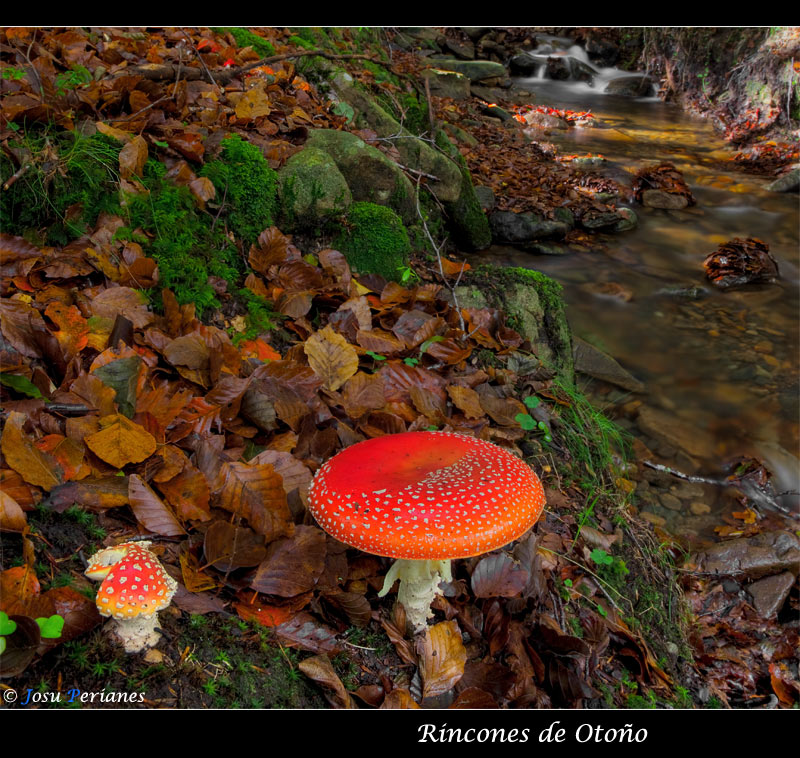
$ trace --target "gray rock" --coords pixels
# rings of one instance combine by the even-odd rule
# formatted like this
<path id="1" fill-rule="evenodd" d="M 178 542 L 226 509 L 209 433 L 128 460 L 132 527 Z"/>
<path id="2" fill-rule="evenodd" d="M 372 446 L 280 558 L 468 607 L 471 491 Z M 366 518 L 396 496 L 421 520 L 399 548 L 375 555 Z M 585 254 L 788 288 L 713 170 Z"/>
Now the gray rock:
<path id="1" fill-rule="evenodd" d="M 659 496 L 659 500 L 662 506 L 671 510 L 678 511 L 683 510 L 683 505 L 680 499 L 669 493 L 661 493 Z"/>
<path id="2" fill-rule="evenodd" d="M 764 188 L 774 192 L 783 192 L 781 193 L 796 191 L 800 188 L 800 169 L 796 168 L 780 176 Z"/>
<path id="3" fill-rule="evenodd" d="M 757 612 L 764 618 L 770 618 L 776 615 L 782 607 L 795 581 L 796 577 L 791 572 L 787 571 L 780 574 L 768 577 L 754 582 L 747 588 L 753 600 L 753 604 Z"/>
<path id="4" fill-rule="evenodd" d="M 474 187 L 475 194 L 482 209 L 486 212 L 490 212 L 494 207 L 496 201 L 494 193 L 490 187 L 479 185 Z"/>
<path id="5" fill-rule="evenodd" d="M 367 144 L 353 133 L 329 129 L 309 130 L 306 146 L 322 150 L 331 156 L 347 183 L 354 201 L 370 202 L 392 208 L 408 224 L 416 219 L 415 189 L 402 170 L 379 150 Z"/>
<path id="6" fill-rule="evenodd" d="M 645 385 L 627 371 L 612 357 L 579 338 L 573 336 L 574 356 L 574 363 L 576 371 L 612 384 L 633 392 L 645 392 Z"/>
<path id="7" fill-rule="evenodd" d="M 670 193 L 657 189 L 649 189 L 642 192 L 642 204 L 647 207 L 672 210 L 679 210 L 687 207 L 689 203 L 688 198 L 683 195 Z"/>
<path id="8" fill-rule="evenodd" d="M 650 77 L 637 75 L 620 77 L 609 81 L 605 89 L 605 93 L 631 97 L 641 97 L 651 95 L 653 88 L 653 81 Z"/>
<path id="9" fill-rule="evenodd" d="M 497 77 L 502 78 L 506 78 L 506 72 L 505 68 L 502 64 L 490 61 L 464 61 L 453 59 L 441 59 L 436 62 L 437 67 L 446 70 L 455 71 L 468 77 L 472 82 L 476 82 Z"/>
<path id="10" fill-rule="evenodd" d="M 637 421 L 640 430 L 657 441 L 682 450 L 693 456 L 709 460 L 714 458 L 715 448 L 715 442 L 713 437 L 702 429 L 684 422 L 671 413 L 645 405 L 639 409 Z"/>
<path id="11" fill-rule="evenodd" d="M 566 222 L 557 220 L 547 220 L 533 213 L 515 213 L 511 211 L 494 211 L 489 217 L 493 241 L 500 244 L 508 244 L 523 247 L 536 240 L 552 237 L 561 238 L 570 231 L 570 227 Z"/>
<path id="12" fill-rule="evenodd" d="M 287 225 L 292 229 L 313 227 L 343 213 L 352 202 L 352 196 L 346 180 L 329 154 L 314 147 L 307 147 L 291 156 L 279 172 L 279 191 L 283 212 Z"/>
<path id="13" fill-rule="evenodd" d="M 590 59 L 594 62 L 603 67 L 609 67 L 614 65 L 619 58 L 619 49 L 617 45 L 612 42 L 593 38 L 589 38 L 586 43 L 585 48 Z"/>
<path id="14" fill-rule="evenodd" d="M 534 75 L 537 69 L 542 64 L 536 58 L 526 53 L 521 53 L 511 57 L 509 61 L 509 69 L 512 74 L 518 76 L 530 76 Z"/>
<path id="15" fill-rule="evenodd" d="M 458 100 L 467 99 L 471 97 L 469 78 L 462 74 L 454 71 L 449 71 L 442 69 L 433 68 L 431 69 L 425 69 L 421 74 L 423 78 L 428 80 L 431 94 L 440 97 L 446 97 Z"/>
<path id="16" fill-rule="evenodd" d="M 452 53 L 458 58 L 464 60 L 473 60 L 475 57 L 475 47 L 473 42 L 469 40 L 460 42 L 450 39 L 445 39 L 444 47 Z"/>
<path id="17" fill-rule="evenodd" d="M 546 73 L 548 78 L 556 80 L 566 80 L 571 78 L 571 68 L 569 60 L 567 56 L 551 56 L 547 58 L 546 69 Z"/>
<path id="18" fill-rule="evenodd" d="M 480 39 L 484 35 L 490 31 L 491 31 L 491 27 L 459 27 L 461 31 L 462 31 L 474 42 Z"/>
<path id="19" fill-rule="evenodd" d="M 789 571 L 794 575 L 800 568 L 800 538 L 788 531 L 775 531 L 758 534 L 753 537 L 730 540 L 707 548 L 693 556 L 692 561 L 699 571 L 735 576 L 743 575 L 751 579 L 757 579 L 781 572 Z"/>
<path id="20" fill-rule="evenodd" d="M 351 76 L 344 71 L 318 63 L 321 69 L 329 68 L 331 76 L 331 85 L 338 96 L 352 106 L 356 112 L 356 126 L 372 128 L 379 136 L 401 135 L 404 137 L 394 142 L 404 165 L 438 177 L 436 181 L 431 180 L 427 185 L 431 192 L 442 202 L 456 202 L 462 193 L 462 176 L 459 167 L 451 160 L 405 129 L 367 93 L 356 86 Z"/>

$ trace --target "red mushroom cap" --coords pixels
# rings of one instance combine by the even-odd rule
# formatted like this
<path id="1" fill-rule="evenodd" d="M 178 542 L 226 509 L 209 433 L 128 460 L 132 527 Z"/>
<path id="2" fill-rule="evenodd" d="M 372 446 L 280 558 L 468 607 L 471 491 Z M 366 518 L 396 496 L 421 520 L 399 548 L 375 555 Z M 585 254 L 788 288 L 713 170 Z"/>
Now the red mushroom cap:
<path id="1" fill-rule="evenodd" d="M 536 522 L 546 502 L 540 478 L 522 460 L 498 446 L 473 437 L 449 432 L 409 432 L 366 440 L 346 448 L 324 464 L 316 474 L 309 493 L 309 508 L 321 527 L 337 539 L 366 552 L 387 557 L 424 560 L 442 560 L 468 557 L 489 552 L 518 538 Z"/>
<path id="2" fill-rule="evenodd" d="M 176 588 L 176 582 L 165 571 L 156 557 L 147 549 L 132 543 L 126 545 L 127 551 L 122 560 L 112 566 L 98 590 L 96 602 L 99 612 L 105 616 L 112 616 L 116 619 L 130 619 L 140 616 L 149 616 L 168 606 Z"/>

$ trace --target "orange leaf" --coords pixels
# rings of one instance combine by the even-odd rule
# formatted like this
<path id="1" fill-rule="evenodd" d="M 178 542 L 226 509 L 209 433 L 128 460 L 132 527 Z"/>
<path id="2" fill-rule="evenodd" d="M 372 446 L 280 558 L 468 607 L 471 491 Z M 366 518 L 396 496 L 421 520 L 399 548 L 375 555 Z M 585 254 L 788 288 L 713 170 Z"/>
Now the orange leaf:
<path id="1" fill-rule="evenodd" d="M 107 463 L 120 469 L 129 464 L 143 461 L 156 451 L 156 441 L 144 428 L 120 414 L 113 414 L 100 419 L 101 430 L 84 438 L 85 444 L 100 458 Z"/>
<path id="2" fill-rule="evenodd" d="M 276 627 L 290 620 L 296 615 L 297 611 L 289 606 L 270 606 L 258 603 L 250 605 L 238 601 L 234 606 L 239 617 L 246 621 L 254 621 L 266 627 Z"/>
<path id="3" fill-rule="evenodd" d="M 148 154 L 148 149 L 147 144 L 143 137 L 137 135 L 120 150 L 119 159 L 120 174 L 123 179 L 129 179 L 133 176 L 142 177 L 144 166 L 147 160 Z"/>
<path id="4" fill-rule="evenodd" d="M 10 411 L 0 441 L 0 448 L 5 458 L 7 465 L 19 473 L 27 483 L 41 487 L 48 491 L 60 483 L 62 475 L 55 460 L 38 449 L 31 438 L 24 431 L 23 427 L 26 419 L 25 415 L 16 411 Z"/>

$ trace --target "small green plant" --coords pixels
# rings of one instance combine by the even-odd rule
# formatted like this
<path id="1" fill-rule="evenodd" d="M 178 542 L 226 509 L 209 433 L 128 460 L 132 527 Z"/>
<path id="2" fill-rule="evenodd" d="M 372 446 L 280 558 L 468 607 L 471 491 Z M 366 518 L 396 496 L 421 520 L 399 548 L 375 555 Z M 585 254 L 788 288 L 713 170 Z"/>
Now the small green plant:
<path id="1" fill-rule="evenodd" d="M 17 81 L 25 77 L 26 73 L 23 69 L 13 68 L 6 68 L 2 70 L 2 78 L 8 80 Z"/>
<path id="2" fill-rule="evenodd" d="M 85 66 L 77 65 L 67 71 L 57 75 L 55 78 L 55 89 L 57 94 L 62 97 L 68 92 L 88 85 L 92 80 L 92 74 Z"/>

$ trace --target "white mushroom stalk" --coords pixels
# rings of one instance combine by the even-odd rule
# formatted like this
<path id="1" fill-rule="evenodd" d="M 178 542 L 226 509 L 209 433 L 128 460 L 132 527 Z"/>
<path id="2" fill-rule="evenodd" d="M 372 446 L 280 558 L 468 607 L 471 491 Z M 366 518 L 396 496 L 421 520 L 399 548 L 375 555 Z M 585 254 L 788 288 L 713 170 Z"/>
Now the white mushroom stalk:
<path id="1" fill-rule="evenodd" d="M 398 590 L 398 601 L 405 609 L 407 623 L 417 634 L 425 629 L 428 619 L 434 615 L 431 606 L 437 594 L 440 594 L 440 584 L 452 582 L 451 560 L 419 560 L 397 559 L 386 575 L 384 585 L 377 597 L 384 597 L 392 587 L 397 579 L 401 580 Z"/>
<path id="2" fill-rule="evenodd" d="M 396 579 L 400 579 L 398 601 L 404 606 L 409 624 L 416 633 L 424 630 L 441 583 L 451 581 L 451 560 L 484 554 L 516 540 L 536 522 L 545 504 L 544 490 L 536 474 L 521 459 L 494 444 L 462 434 L 446 432 L 410 432 L 369 439 L 346 448 L 320 467 L 309 491 L 309 509 L 322 528 L 341 542 L 372 554 L 398 559 L 389 571 L 379 596 L 386 596 Z"/>

